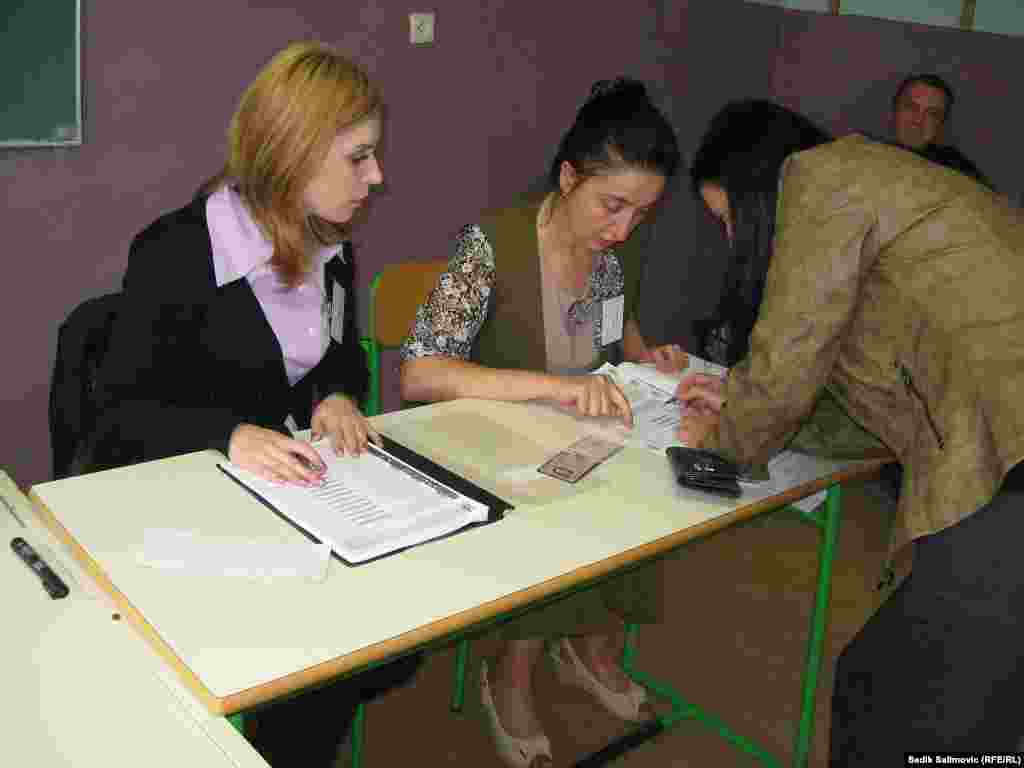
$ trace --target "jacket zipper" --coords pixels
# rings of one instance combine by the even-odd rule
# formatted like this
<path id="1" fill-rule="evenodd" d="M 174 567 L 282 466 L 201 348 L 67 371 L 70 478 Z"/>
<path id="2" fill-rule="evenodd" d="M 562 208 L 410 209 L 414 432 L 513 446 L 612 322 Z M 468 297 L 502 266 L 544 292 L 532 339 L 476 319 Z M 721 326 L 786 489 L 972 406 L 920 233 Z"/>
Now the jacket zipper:
<path id="1" fill-rule="evenodd" d="M 897 365 L 902 379 L 907 389 L 908 393 L 917 398 L 923 407 L 926 418 L 940 450 L 944 448 L 944 440 L 933 418 L 927 402 L 914 383 L 911 375 L 906 366 L 897 361 Z"/>

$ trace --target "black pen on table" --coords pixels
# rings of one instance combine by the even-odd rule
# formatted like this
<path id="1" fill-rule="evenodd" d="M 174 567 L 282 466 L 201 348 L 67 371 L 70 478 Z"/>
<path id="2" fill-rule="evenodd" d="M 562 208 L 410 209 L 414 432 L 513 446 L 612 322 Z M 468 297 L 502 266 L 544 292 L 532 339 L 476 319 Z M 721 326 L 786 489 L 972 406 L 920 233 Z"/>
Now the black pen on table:
<path id="1" fill-rule="evenodd" d="M 52 570 L 48 564 L 39 556 L 31 545 L 24 538 L 16 537 L 11 540 L 10 545 L 13 551 L 41 580 L 44 588 L 52 599 L 58 599 L 66 597 L 69 593 L 68 587 L 58 574 Z"/>
<path id="2" fill-rule="evenodd" d="M 11 540 L 11 547 L 14 552 L 42 581 L 45 589 L 52 599 L 59 599 L 65 597 L 69 594 L 69 589 L 64 582 L 22 537 L 16 537 Z M 0 494 L 0 499 L 10 514 L 23 529 L 28 527 L 17 513 L 9 500 Z"/>

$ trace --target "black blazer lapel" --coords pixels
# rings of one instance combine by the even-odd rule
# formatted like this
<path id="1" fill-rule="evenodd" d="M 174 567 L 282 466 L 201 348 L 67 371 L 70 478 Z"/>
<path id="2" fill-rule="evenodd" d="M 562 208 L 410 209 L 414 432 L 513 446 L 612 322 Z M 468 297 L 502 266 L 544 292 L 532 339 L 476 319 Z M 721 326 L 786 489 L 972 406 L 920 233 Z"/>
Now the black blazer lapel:
<path id="1" fill-rule="evenodd" d="M 290 387 L 284 362 L 282 350 L 275 333 L 248 281 L 241 278 L 218 288 L 216 298 L 211 302 L 207 324 L 204 330 L 204 342 L 210 353 L 230 379 L 246 389 L 257 388 L 263 391 L 287 391 Z"/>

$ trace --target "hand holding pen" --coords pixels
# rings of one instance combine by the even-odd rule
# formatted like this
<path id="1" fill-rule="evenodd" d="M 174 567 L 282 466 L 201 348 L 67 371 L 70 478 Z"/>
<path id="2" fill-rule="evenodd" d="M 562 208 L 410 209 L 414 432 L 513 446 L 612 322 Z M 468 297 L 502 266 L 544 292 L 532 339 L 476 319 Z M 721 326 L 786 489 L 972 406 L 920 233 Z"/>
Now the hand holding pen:
<path id="1" fill-rule="evenodd" d="M 694 373 L 684 377 L 677 388 L 676 397 L 681 407 L 681 418 L 678 437 L 684 444 L 694 448 L 703 448 L 705 439 L 716 427 L 720 419 L 721 411 L 725 404 L 725 379 L 710 374 Z"/>
<path id="2" fill-rule="evenodd" d="M 692 373 L 683 377 L 676 389 L 675 395 L 672 400 L 679 403 L 684 407 L 692 407 L 697 409 L 716 413 L 720 412 L 725 403 L 725 393 L 726 379 L 714 375 L 705 373 Z"/>
<path id="3" fill-rule="evenodd" d="M 673 404 L 680 404 L 684 409 L 706 395 L 718 398 L 724 391 L 727 374 L 718 375 L 704 372 L 694 372 L 683 377 L 677 386 L 674 396 L 665 402 L 666 405 Z M 684 391 L 694 390 L 696 396 L 690 395 L 685 399 L 681 396 Z"/>

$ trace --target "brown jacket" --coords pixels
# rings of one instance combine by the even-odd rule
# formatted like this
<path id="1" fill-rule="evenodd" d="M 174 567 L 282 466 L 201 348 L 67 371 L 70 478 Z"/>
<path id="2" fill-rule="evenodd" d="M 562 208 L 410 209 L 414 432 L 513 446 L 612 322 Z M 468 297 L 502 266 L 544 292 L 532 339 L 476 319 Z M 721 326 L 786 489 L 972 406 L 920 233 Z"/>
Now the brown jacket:
<path id="1" fill-rule="evenodd" d="M 1008 470 L 1024 458 L 1024 216 L 975 181 L 906 152 L 853 135 L 790 157 L 781 171 L 775 243 L 760 313 L 751 337 L 749 355 L 730 372 L 721 424 L 708 443 L 744 461 L 763 461 L 783 448 L 826 385 L 852 417 L 885 442 L 906 468 L 892 547 L 894 552 L 913 539 L 951 526 L 990 500 Z"/>

